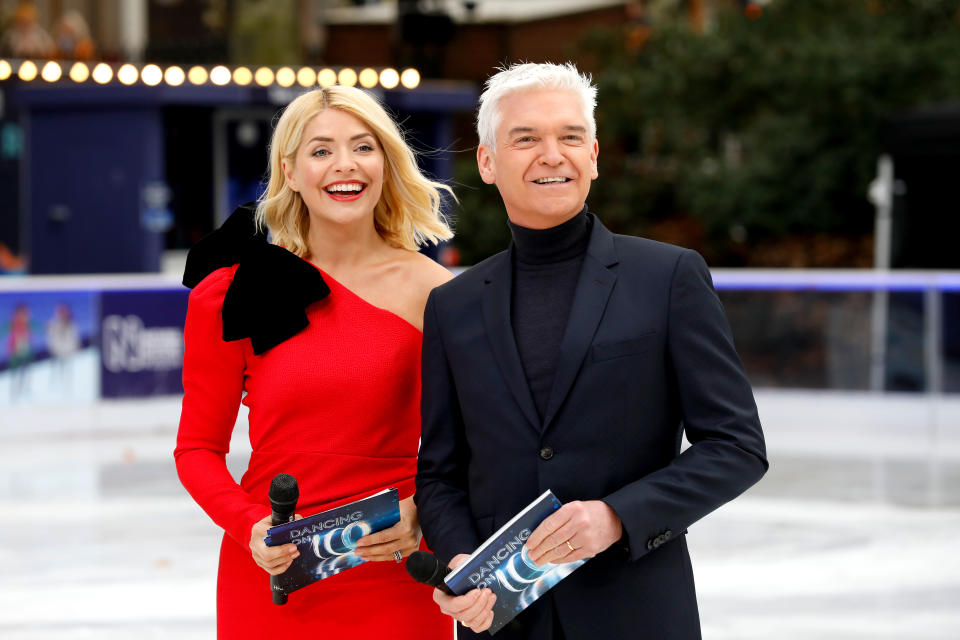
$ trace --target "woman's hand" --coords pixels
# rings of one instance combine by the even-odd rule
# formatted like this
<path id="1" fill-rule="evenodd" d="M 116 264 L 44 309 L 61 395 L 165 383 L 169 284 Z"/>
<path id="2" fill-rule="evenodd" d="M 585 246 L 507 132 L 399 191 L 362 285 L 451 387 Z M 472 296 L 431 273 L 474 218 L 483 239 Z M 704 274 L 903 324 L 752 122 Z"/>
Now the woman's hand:
<path id="1" fill-rule="evenodd" d="M 296 545 L 292 543 L 270 547 L 266 546 L 265 539 L 268 531 L 272 526 L 272 516 L 268 516 L 255 524 L 251 531 L 250 545 L 252 556 L 256 564 L 272 575 L 278 575 L 284 573 L 293 561 L 300 555 Z M 303 517 L 297 514 L 294 520 L 298 520 Z"/>
<path id="2" fill-rule="evenodd" d="M 399 501 L 400 520 L 396 525 L 376 533 L 361 538 L 357 541 L 356 554 L 367 561 L 396 561 L 395 552 L 400 551 L 403 557 L 408 557 L 411 553 L 419 548 L 421 534 L 415 505 L 412 497 Z"/>

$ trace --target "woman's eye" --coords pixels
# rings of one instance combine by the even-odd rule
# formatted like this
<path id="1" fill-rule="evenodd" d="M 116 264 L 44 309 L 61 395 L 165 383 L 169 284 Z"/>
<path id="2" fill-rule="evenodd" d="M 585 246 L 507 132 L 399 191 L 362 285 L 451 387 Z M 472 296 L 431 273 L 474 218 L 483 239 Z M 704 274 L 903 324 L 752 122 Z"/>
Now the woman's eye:
<path id="1" fill-rule="evenodd" d="M 371 144 L 365 143 L 363 144 L 362 144 L 357 147 L 357 151 L 362 152 L 369 152 L 374 151 L 374 147 Z"/>
<path id="2" fill-rule="evenodd" d="M 319 157 L 323 157 L 328 156 L 330 152 L 326 149 L 317 149 L 311 154 L 314 156 Z"/>

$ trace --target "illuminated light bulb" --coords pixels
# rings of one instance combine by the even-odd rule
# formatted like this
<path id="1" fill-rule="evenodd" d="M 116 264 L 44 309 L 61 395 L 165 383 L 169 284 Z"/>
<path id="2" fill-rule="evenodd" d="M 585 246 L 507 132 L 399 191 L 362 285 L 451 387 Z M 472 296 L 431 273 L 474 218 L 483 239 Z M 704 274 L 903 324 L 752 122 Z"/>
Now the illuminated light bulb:
<path id="1" fill-rule="evenodd" d="M 129 85 L 135 84 L 139 76 L 137 68 L 133 65 L 128 63 L 121 66 L 117 72 L 117 78 L 122 84 Z"/>
<path id="2" fill-rule="evenodd" d="M 90 77 L 90 71 L 86 64 L 80 62 L 76 62 L 70 67 L 69 76 L 75 83 L 83 83 Z"/>
<path id="3" fill-rule="evenodd" d="M 140 71 L 141 78 L 144 83 L 149 86 L 157 86 L 163 79 L 163 72 L 160 67 L 154 64 L 148 64 Z"/>
<path id="4" fill-rule="evenodd" d="M 107 63 L 99 63 L 94 68 L 92 72 L 93 80 L 99 84 L 105 84 L 111 81 L 113 74 L 112 68 Z"/>
<path id="5" fill-rule="evenodd" d="M 10 64 L 5 60 L 0 60 L 0 81 L 8 79 L 12 74 L 12 68 Z"/>
<path id="6" fill-rule="evenodd" d="M 18 72 L 18 76 L 21 80 L 29 82 L 35 79 L 38 74 L 38 70 L 36 66 L 33 62 L 28 60 L 23 62 L 20 66 Z"/>
<path id="7" fill-rule="evenodd" d="M 231 77 L 231 72 L 227 67 L 220 65 L 213 68 L 210 72 L 210 79 L 212 83 L 218 86 L 223 86 L 229 84 Z"/>
<path id="8" fill-rule="evenodd" d="M 233 80 L 237 85 L 244 86 L 249 85 L 253 79 L 253 73 L 247 67 L 239 67 L 233 71 Z"/>
<path id="9" fill-rule="evenodd" d="M 382 70 L 379 76 L 380 85 L 387 89 L 393 89 L 398 86 L 400 79 L 399 73 L 394 69 L 389 68 Z"/>
<path id="10" fill-rule="evenodd" d="M 350 68 L 343 68 L 338 75 L 338 83 L 345 86 L 355 86 L 358 78 L 356 72 Z"/>
<path id="11" fill-rule="evenodd" d="M 334 85 L 337 81 L 337 74 L 332 69 L 326 68 L 320 71 L 318 75 L 318 84 L 323 87 Z"/>
<path id="12" fill-rule="evenodd" d="M 311 87 L 317 82 L 317 74 L 311 67 L 302 67 L 297 73 L 297 82 L 304 87 Z"/>
<path id="13" fill-rule="evenodd" d="M 420 74 L 416 69 L 408 68 L 403 71 L 400 77 L 400 81 L 403 86 L 408 89 L 415 89 L 420 83 L 421 78 Z"/>
<path id="14" fill-rule="evenodd" d="M 190 83 L 196 85 L 202 85 L 208 80 L 208 72 L 204 67 L 198 66 L 194 66 L 188 71 L 187 76 Z"/>
<path id="15" fill-rule="evenodd" d="M 283 67 L 276 71 L 276 83 L 282 87 L 290 87 L 296 82 L 296 74 L 290 67 Z"/>
<path id="16" fill-rule="evenodd" d="M 182 85 L 186 78 L 186 75 L 182 68 L 178 66 L 169 66 L 164 73 L 164 81 L 171 86 L 178 86 Z"/>
<path id="17" fill-rule="evenodd" d="M 48 61 L 44 66 L 41 72 L 41 77 L 48 82 L 55 82 L 61 78 L 62 74 L 62 69 L 59 64 L 53 61 Z"/>
<path id="18" fill-rule="evenodd" d="M 254 80 L 260 87 L 266 87 L 273 83 L 274 79 L 274 74 L 272 70 L 266 67 L 259 67 L 254 75 Z"/>
<path id="19" fill-rule="evenodd" d="M 378 84 L 379 77 L 376 71 L 371 68 L 364 68 L 359 75 L 359 82 L 362 87 L 369 89 L 371 89 Z"/>

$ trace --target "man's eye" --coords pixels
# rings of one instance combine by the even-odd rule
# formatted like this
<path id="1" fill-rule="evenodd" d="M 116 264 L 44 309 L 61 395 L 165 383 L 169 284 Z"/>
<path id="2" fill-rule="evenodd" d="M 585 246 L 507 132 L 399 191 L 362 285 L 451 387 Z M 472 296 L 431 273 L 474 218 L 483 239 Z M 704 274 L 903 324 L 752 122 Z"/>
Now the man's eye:
<path id="1" fill-rule="evenodd" d="M 568 135 L 563 138 L 566 142 L 580 143 L 584 140 L 582 137 L 578 135 Z"/>
<path id="2" fill-rule="evenodd" d="M 535 139 L 531 136 L 525 136 L 517 139 L 516 142 L 518 144 L 529 143 L 534 141 Z"/>

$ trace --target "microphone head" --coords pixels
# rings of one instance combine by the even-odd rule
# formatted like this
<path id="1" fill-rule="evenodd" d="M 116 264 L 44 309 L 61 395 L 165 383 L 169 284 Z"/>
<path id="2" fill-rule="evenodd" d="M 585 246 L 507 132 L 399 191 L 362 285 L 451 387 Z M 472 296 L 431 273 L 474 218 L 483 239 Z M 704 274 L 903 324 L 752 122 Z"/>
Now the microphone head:
<path id="1" fill-rule="evenodd" d="M 269 491 L 269 498 L 271 503 L 282 504 L 291 504 L 295 505 L 299 497 L 299 491 L 297 482 L 294 476 L 287 474 L 278 474 L 272 480 Z"/>
<path id="2" fill-rule="evenodd" d="M 406 568 L 411 577 L 418 582 L 430 585 L 436 586 L 434 582 L 437 576 L 440 572 L 440 562 L 436 555 L 427 552 L 419 551 L 414 551 L 408 558 L 406 564 Z"/>

